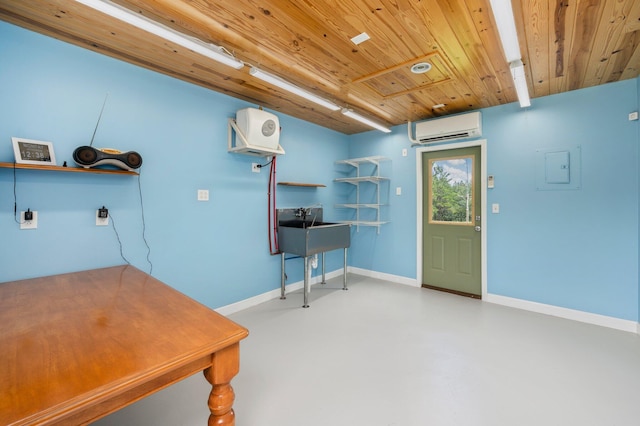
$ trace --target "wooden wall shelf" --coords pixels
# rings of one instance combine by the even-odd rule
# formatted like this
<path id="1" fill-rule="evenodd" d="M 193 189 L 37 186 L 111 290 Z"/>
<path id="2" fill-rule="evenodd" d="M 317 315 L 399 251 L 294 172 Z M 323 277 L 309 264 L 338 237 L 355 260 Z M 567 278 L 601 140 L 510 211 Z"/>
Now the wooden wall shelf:
<path id="1" fill-rule="evenodd" d="M 326 187 L 326 185 L 322 184 L 305 183 L 291 182 L 278 182 L 278 185 L 286 186 L 305 187 L 311 187 L 315 188 L 320 187 Z"/>
<path id="2" fill-rule="evenodd" d="M 90 168 L 68 167 L 45 165 L 17 164 L 6 162 L 0 162 L 0 168 L 19 169 L 44 170 L 50 171 L 73 172 L 103 174 L 137 175 L 137 172 L 125 170 L 105 169 Z"/>

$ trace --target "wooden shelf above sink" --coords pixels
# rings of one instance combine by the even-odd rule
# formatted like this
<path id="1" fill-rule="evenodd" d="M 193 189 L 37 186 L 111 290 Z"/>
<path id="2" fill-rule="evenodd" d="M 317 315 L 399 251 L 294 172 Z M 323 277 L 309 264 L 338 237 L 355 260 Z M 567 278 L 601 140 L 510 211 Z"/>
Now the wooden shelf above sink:
<path id="1" fill-rule="evenodd" d="M 278 182 L 278 185 L 286 186 L 303 187 L 311 187 L 315 188 L 320 187 L 326 187 L 326 185 L 322 184 L 307 183 L 291 182 Z"/>

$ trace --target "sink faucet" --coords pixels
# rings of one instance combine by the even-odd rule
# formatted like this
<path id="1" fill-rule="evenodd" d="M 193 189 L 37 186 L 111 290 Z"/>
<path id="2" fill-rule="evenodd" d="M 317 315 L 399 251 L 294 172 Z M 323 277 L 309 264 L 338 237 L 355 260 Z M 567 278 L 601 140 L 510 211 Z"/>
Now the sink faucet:
<path id="1" fill-rule="evenodd" d="M 295 216 L 303 219 L 303 221 L 305 220 L 307 215 L 310 213 L 310 209 L 306 209 L 303 207 L 296 209 Z"/>

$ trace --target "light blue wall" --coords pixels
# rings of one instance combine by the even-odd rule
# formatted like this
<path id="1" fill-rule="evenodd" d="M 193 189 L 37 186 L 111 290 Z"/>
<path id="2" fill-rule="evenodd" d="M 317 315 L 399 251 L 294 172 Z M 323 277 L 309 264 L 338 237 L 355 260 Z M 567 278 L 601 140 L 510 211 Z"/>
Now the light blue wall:
<path id="1" fill-rule="evenodd" d="M 89 142 L 106 92 L 110 96 L 94 145 L 139 151 L 145 159 L 140 178 L 154 276 L 214 308 L 269 291 L 279 286 L 279 258 L 269 256 L 266 234 L 267 172 L 252 174 L 249 165 L 257 159 L 226 153 L 227 121 L 238 109 L 253 105 L 26 31 L 0 22 L 0 139 L 0 161 L 12 161 L 11 136 L 53 141 L 59 163 L 70 162 L 73 149 Z M 638 259 L 639 228 L 638 122 L 627 121 L 627 114 L 638 109 L 640 79 L 632 80 L 538 99 L 525 111 L 512 104 L 483 110 L 484 137 L 488 140 L 488 173 L 496 176 L 496 188 L 488 191 L 488 205 L 500 202 L 501 214 L 488 216 L 488 292 L 636 321 L 640 305 Z M 139 268 L 149 270 L 143 236 L 138 178 L 17 170 L 18 210 L 39 210 L 39 230 L 20 231 L 13 218 L 13 171 L 0 168 L 0 282 L 122 263 L 114 230 L 95 226 L 95 209 L 105 204 L 115 219 L 126 257 Z M 288 154 L 278 158 L 278 179 L 327 184 L 327 189 L 277 188 L 279 208 L 324 203 L 326 219 L 343 218 L 349 213 L 331 208 L 336 201 L 346 200 L 350 190 L 332 180 L 340 175 L 334 167 L 334 160 L 380 154 L 392 160 L 382 172 L 393 180 L 384 188 L 391 205 L 382 212 L 392 222 L 379 228 L 354 228 L 350 265 L 413 279 L 416 273 L 416 158 L 406 135 L 406 126 L 396 126 L 390 136 L 375 131 L 347 136 L 279 114 L 283 131 L 281 142 Z M 535 150 L 543 148 L 565 148 L 580 145 L 582 152 L 582 187 L 575 191 L 537 191 L 535 187 Z M 289 282 L 302 280 L 300 260 L 288 263 Z M 340 268 L 340 252 L 328 255 L 328 271 Z M 196 189 L 210 189 L 211 202 L 196 202 Z M 395 195 L 395 187 L 402 187 L 402 196 Z"/>
<path id="2" fill-rule="evenodd" d="M 640 272 L 639 270 L 638 281 L 639 285 L 638 286 L 638 321 L 640 324 Z M 636 78 L 637 94 L 638 100 L 638 104 L 640 107 L 640 76 Z M 639 171 L 638 174 L 638 186 L 640 189 L 640 153 L 637 160 L 637 167 Z M 638 132 L 637 134 L 638 140 L 640 144 L 640 125 L 636 127 Z M 639 250 L 638 257 L 637 261 L 640 266 L 640 248 Z M 640 247 L 640 228 L 639 231 L 638 240 L 638 244 Z M 639 201 L 639 213 L 640 211 L 640 199 Z M 640 216 L 637 221 L 640 223 Z"/>
<path id="3" fill-rule="evenodd" d="M 488 219 L 488 292 L 496 294 L 631 320 L 638 320 L 638 121 L 628 121 L 628 113 L 638 110 L 637 78 L 613 84 L 536 99 L 531 108 L 522 111 L 516 103 L 483 110 L 483 135 L 488 141 L 488 173 L 495 176 L 496 186 L 488 192 L 488 205 L 500 203 L 500 214 L 484 213 Z M 392 187 L 402 186 L 404 196 L 391 196 L 392 224 L 383 226 L 378 239 L 372 231 L 355 234 L 353 266 L 415 278 L 416 266 L 415 150 L 409 149 L 409 157 L 401 157 L 401 148 L 408 146 L 405 126 L 397 126 L 390 137 L 373 132 L 352 136 L 350 147 L 350 156 L 387 155 L 393 160 Z M 536 150 L 551 148 L 570 149 L 581 145 L 582 185 L 578 191 L 538 191 L 535 184 Z"/>
<path id="4" fill-rule="evenodd" d="M 223 306 L 279 287 L 280 257 L 269 255 L 267 235 L 267 167 L 259 174 L 251 173 L 251 162 L 267 160 L 227 153 L 227 120 L 239 109 L 253 105 L 0 22 L 0 144 L 0 161 L 12 161 L 11 136 L 52 141 L 59 165 L 64 161 L 73 166 L 72 150 L 90 141 L 105 95 L 110 94 L 93 146 L 139 151 L 143 158 L 140 179 L 144 204 L 146 237 L 151 249 L 154 276 L 212 307 Z M 18 210 L 30 209 L 39 211 L 38 230 L 20 230 L 14 219 L 13 170 L 0 168 L 0 282 L 114 265 L 123 263 L 113 227 L 95 227 L 95 210 L 103 205 L 108 206 L 122 242 L 125 257 L 136 266 L 149 272 L 143 236 L 138 177 L 16 170 Z M 278 207 L 294 207 L 323 203 L 327 219 L 333 219 L 335 197 L 331 169 L 335 160 L 347 156 L 347 136 L 278 113 L 282 130 L 281 142 L 287 154 L 278 158 L 278 180 L 324 183 L 328 188 L 304 189 L 277 187 Z M 302 263 L 298 260 L 288 261 L 289 283 L 302 280 Z M 329 271 L 341 268 L 341 252 L 328 253 L 327 267 Z M 196 201 L 197 188 L 210 190 L 210 202 Z"/>
<path id="5" fill-rule="evenodd" d="M 389 184 L 380 186 L 384 193 L 384 197 L 388 197 L 389 206 L 382 209 L 382 219 L 388 218 L 391 222 L 381 226 L 379 235 L 377 229 L 372 227 L 360 227 L 352 240 L 352 265 L 361 268 L 409 278 L 416 278 L 416 247 L 417 241 L 416 232 L 416 171 L 415 150 L 411 148 L 405 126 L 395 126 L 390 135 L 374 131 L 351 135 L 349 156 L 356 158 L 377 155 L 389 158 L 390 162 L 381 164 L 381 175 L 391 179 Z M 402 149 L 407 149 L 407 157 L 402 156 Z M 402 195 L 394 195 L 400 186 Z"/>
<path id="6" fill-rule="evenodd" d="M 489 216 L 488 265 L 489 289 L 492 293 L 632 320 L 638 319 L 638 237 L 638 123 L 628 120 L 628 114 L 638 108 L 636 80 L 628 81 L 537 99 L 529 110 L 519 110 L 515 104 L 484 110 L 485 134 L 488 140 L 488 172 L 496 177 L 496 188 L 489 192 L 488 203 L 500 203 L 500 214 Z M 575 147 L 581 145 L 582 180 L 580 189 L 568 191 L 537 191 L 535 185 L 536 149 Z"/>

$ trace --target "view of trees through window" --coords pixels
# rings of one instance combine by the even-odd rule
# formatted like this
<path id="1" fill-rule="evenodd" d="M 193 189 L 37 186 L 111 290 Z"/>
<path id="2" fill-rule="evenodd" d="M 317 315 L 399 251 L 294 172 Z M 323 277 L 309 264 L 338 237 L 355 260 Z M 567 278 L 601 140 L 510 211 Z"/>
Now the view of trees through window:
<path id="1" fill-rule="evenodd" d="M 471 223 L 473 216 L 472 182 L 473 170 L 473 158 L 469 156 L 456 158 L 431 160 L 431 171 L 432 175 L 431 184 L 431 222 Z"/>

